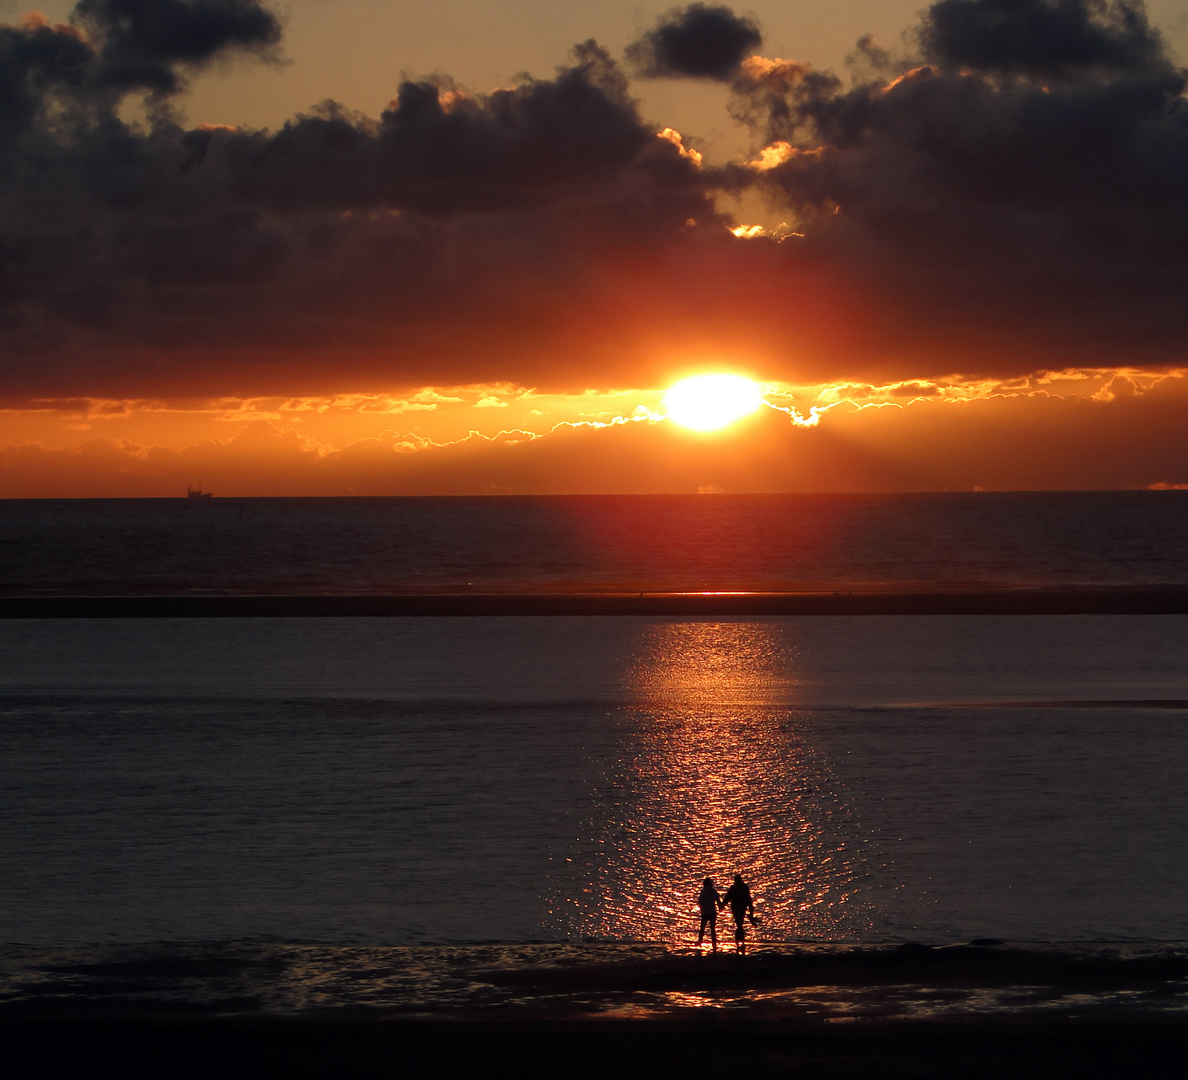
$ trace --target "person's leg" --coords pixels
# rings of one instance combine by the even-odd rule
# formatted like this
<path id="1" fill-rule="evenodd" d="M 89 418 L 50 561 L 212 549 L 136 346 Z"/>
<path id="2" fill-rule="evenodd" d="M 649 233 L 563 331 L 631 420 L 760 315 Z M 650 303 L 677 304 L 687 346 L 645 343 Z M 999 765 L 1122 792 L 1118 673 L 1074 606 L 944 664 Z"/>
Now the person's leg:
<path id="1" fill-rule="evenodd" d="M 712 948 L 715 953 L 717 950 L 716 923 L 716 917 L 710 916 L 709 922 Z"/>

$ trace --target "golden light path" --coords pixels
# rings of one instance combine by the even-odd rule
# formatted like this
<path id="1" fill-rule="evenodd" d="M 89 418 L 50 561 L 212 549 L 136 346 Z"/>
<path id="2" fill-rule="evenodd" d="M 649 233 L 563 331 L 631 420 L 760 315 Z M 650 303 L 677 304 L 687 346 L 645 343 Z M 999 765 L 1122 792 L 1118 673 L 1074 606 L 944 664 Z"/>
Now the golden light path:
<path id="1" fill-rule="evenodd" d="M 664 397 L 663 404 L 669 418 L 682 426 L 703 431 L 717 430 L 757 410 L 763 402 L 760 387 L 753 381 L 742 376 L 731 374 L 706 374 L 687 378 L 675 384 Z"/>
<path id="2" fill-rule="evenodd" d="M 694 944 L 698 923 L 695 899 L 703 877 L 711 876 L 722 893 L 738 872 L 750 883 L 761 920 L 757 941 L 860 938 L 868 923 L 856 890 L 863 875 L 863 844 L 822 753 L 813 747 L 809 711 L 796 708 L 795 654 L 778 622 L 677 622 L 648 625 L 627 682 L 635 703 L 621 709 L 622 753 L 618 761 L 607 763 L 600 800 L 575 871 L 580 887 L 569 899 L 569 930 L 588 938 Z M 718 918 L 719 943 L 733 949 L 733 925 L 728 909 Z"/>

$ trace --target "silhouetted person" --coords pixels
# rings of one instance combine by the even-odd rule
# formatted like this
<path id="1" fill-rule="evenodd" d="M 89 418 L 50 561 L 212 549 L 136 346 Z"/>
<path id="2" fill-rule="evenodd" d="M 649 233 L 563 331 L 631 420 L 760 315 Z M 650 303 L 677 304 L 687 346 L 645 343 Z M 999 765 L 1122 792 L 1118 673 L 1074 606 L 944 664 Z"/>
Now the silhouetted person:
<path id="1" fill-rule="evenodd" d="M 724 905 L 722 898 L 715 888 L 711 877 L 706 877 L 697 899 L 697 903 L 700 910 L 701 918 L 700 927 L 697 943 L 699 949 L 702 944 L 707 926 L 710 932 L 711 942 L 713 951 L 717 952 L 716 921 L 718 913 Z"/>
<path id="2" fill-rule="evenodd" d="M 749 888 L 740 875 L 736 873 L 733 883 L 727 891 L 721 904 L 730 906 L 735 925 L 735 942 L 739 953 L 745 952 L 745 919 L 749 919 L 752 925 L 756 925 L 752 896 Z"/>

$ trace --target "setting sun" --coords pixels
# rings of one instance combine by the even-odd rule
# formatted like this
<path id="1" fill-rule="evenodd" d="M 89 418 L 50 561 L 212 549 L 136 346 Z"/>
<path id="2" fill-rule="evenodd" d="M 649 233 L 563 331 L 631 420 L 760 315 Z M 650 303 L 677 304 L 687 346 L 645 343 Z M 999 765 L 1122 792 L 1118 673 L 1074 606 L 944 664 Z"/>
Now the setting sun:
<path id="1" fill-rule="evenodd" d="M 712 374 L 686 378 L 673 386 L 663 400 L 669 418 L 680 425 L 702 431 L 716 430 L 756 410 L 763 401 L 759 386 L 753 381 L 741 376 L 730 374 Z"/>

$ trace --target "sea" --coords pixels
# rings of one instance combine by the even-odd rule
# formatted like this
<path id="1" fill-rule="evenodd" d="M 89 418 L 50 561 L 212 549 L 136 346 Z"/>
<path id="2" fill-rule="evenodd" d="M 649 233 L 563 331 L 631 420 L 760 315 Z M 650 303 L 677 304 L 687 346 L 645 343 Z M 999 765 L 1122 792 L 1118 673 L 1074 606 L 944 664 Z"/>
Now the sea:
<path id="1" fill-rule="evenodd" d="M 1188 1008 L 1188 615 L 883 615 L 662 618 L 645 616 L 0 618 L 0 1009 L 199 1009 L 229 1015 L 346 1010 L 429 1017 L 557 1010 L 592 1016 L 663 1015 L 690 1009 L 775 1009 L 835 1019 L 1136 1010 L 1177 1015 Z M 64 500 L 0 501 L 0 597 L 790 591 L 1155 590 L 1188 586 L 1188 491 L 876 495 Z M 729 910 L 718 920 L 719 955 L 697 946 L 696 896 L 706 876 L 723 892 L 737 873 L 750 884 L 757 921 L 739 958 Z M 877 983 L 794 977 L 806 959 L 909 966 Z M 781 979 L 703 978 L 713 964 L 765 962 Z M 969 977 L 988 955 L 1008 955 L 1029 977 Z M 949 976 L 919 974 L 921 953 L 960 959 Z M 1072 973 L 1106 962 L 1122 973 L 1090 987 Z M 599 969 L 622 977 L 555 977 Z"/>

